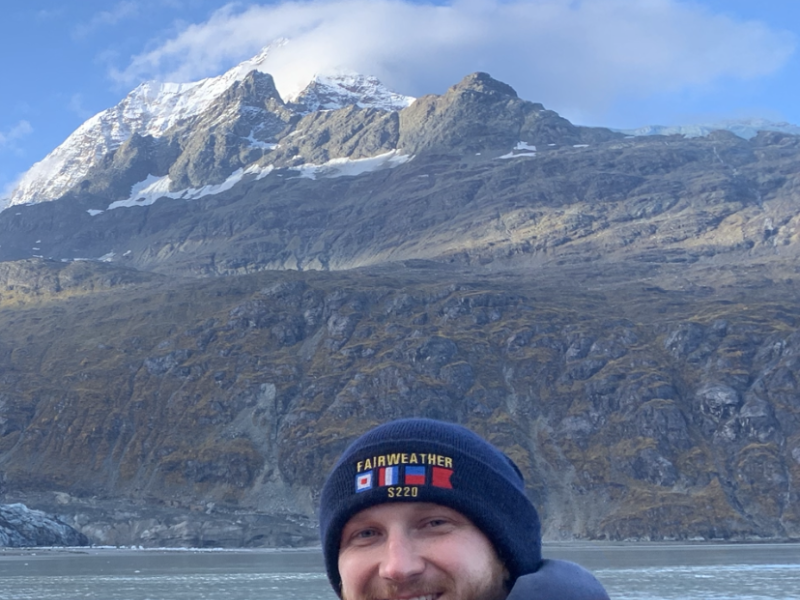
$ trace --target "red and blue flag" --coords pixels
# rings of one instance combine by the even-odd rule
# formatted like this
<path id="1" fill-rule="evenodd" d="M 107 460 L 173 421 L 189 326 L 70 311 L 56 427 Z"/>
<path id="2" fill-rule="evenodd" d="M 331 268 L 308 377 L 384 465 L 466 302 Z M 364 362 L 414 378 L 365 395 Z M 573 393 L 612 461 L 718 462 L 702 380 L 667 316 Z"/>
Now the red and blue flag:
<path id="1" fill-rule="evenodd" d="M 405 485 L 426 485 L 426 470 L 424 466 L 405 466 L 405 479 L 404 481 Z"/>

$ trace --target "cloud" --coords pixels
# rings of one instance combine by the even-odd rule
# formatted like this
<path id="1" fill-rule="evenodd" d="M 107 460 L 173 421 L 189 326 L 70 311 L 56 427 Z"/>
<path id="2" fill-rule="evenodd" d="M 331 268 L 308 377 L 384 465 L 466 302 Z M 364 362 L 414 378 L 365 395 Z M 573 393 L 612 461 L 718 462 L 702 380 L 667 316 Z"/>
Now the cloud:
<path id="1" fill-rule="evenodd" d="M 137 2 L 130 0 L 123 0 L 108 10 L 95 13 L 89 21 L 76 25 L 72 30 L 72 35 L 73 39 L 81 39 L 86 37 L 95 31 L 104 27 L 113 26 L 126 19 L 138 16 L 140 12 L 140 8 Z"/>
<path id="2" fill-rule="evenodd" d="M 19 147 L 16 142 L 21 139 L 29 135 L 33 132 L 33 128 L 27 120 L 21 120 L 6 131 L 0 131 L 0 153 L 5 152 L 9 152 L 13 155 L 21 155 L 22 151 Z M 0 169 L 0 211 L 7 207 L 4 199 L 10 198 L 11 194 L 21 176 L 20 174 L 11 179 L 6 171 Z"/>
<path id="3" fill-rule="evenodd" d="M 85 120 L 92 116 L 94 113 L 85 106 L 85 99 L 82 93 L 75 93 L 70 98 L 67 106 L 69 110 L 80 118 Z"/>
<path id="4" fill-rule="evenodd" d="M 28 120 L 21 120 L 13 126 L 7 131 L 0 131 L 0 149 L 7 148 L 15 149 L 15 142 L 25 137 L 34 131 Z"/>
<path id="5" fill-rule="evenodd" d="M 133 86 L 144 79 L 190 81 L 217 74 L 254 54 L 274 39 L 287 38 L 292 42 L 271 54 L 263 69 L 273 74 L 281 94 L 291 93 L 317 73 L 341 67 L 376 76 L 399 92 L 414 95 L 440 93 L 469 73 L 480 70 L 512 85 L 524 99 L 541 102 L 567 116 L 597 119 L 620 97 L 637 97 L 702 88 L 723 80 L 747 81 L 778 71 L 795 51 L 796 37 L 756 21 L 743 21 L 714 12 L 695 2 L 673 0 L 459 0 L 438 4 L 401 0 L 312 0 L 258 5 L 229 4 L 213 14 L 206 22 L 188 25 L 170 39 L 154 43 L 149 50 L 133 58 L 127 66 L 110 74 L 121 85 Z"/>

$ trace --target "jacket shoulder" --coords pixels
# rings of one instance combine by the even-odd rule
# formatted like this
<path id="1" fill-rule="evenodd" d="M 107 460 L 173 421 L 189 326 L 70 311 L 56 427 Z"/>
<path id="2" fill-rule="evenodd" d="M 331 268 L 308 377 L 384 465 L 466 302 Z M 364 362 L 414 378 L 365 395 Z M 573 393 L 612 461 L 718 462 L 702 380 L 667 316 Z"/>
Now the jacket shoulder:
<path id="1" fill-rule="evenodd" d="M 575 563 L 559 560 L 544 560 L 536 572 L 519 577 L 506 600 L 609 600 L 609 596 L 598 580 L 588 571 Z"/>

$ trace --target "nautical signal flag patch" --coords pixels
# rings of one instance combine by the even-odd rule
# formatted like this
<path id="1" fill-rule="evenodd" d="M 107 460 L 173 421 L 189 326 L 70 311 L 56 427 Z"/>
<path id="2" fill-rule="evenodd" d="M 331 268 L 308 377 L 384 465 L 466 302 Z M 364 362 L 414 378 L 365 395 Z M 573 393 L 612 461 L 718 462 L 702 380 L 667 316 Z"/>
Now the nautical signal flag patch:
<path id="1" fill-rule="evenodd" d="M 451 478 L 454 472 L 452 468 L 422 465 L 394 465 L 362 471 L 356 474 L 355 481 L 355 492 L 360 493 L 375 488 L 381 488 L 391 486 L 429 486 L 446 489 L 453 489 Z"/>
<path id="2" fill-rule="evenodd" d="M 373 486 L 373 471 L 372 470 L 357 474 L 356 479 L 356 492 L 362 492 L 371 489 Z"/>
<path id="3" fill-rule="evenodd" d="M 393 466 L 391 467 L 385 467 L 379 469 L 379 486 L 384 486 L 397 485 L 399 482 L 399 466 Z"/>
<path id="4" fill-rule="evenodd" d="M 431 484 L 436 487 L 452 489 L 452 485 L 450 479 L 454 470 L 437 467 L 432 467 L 432 475 Z"/>
<path id="5" fill-rule="evenodd" d="M 422 466 L 405 466 L 405 474 L 404 485 L 426 485 L 426 467 Z"/>
<path id="6" fill-rule="evenodd" d="M 359 493 L 373 489 L 387 489 L 390 497 L 397 497 L 397 486 L 402 486 L 403 490 L 402 496 L 418 497 L 419 488 L 427 486 L 445 489 L 453 489 L 452 477 L 455 472 L 454 460 L 451 456 L 428 452 L 407 452 L 399 451 L 365 457 L 355 462 L 355 492 Z"/>

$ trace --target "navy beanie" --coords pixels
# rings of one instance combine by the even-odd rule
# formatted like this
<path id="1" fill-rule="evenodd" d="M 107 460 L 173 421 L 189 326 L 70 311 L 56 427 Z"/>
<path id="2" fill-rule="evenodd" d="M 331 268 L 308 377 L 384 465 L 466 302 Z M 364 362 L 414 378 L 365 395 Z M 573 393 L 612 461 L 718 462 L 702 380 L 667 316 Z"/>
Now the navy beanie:
<path id="1" fill-rule="evenodd" d="M 386 502 L 430 502 L 450 507 L 468 517 L 491 541 L 500 559 L 509 572 L 512 584 L 519 576 L 536 571 L 541 562 L 541 537 L 539 515 L 525 493 L 523 477 L 511 459 L 473 432 L 459 425 L 428 419 L 413 418 L 393 421 L 372 429 L 354 441 L 337 461 L 322 490 L 320 513 L 321 540 L 329 580 L 335 591 L 340 594 L 341 581 L 338 569 L 338 557 L 342 529 L 353 515 L 366 508 Z"/>

